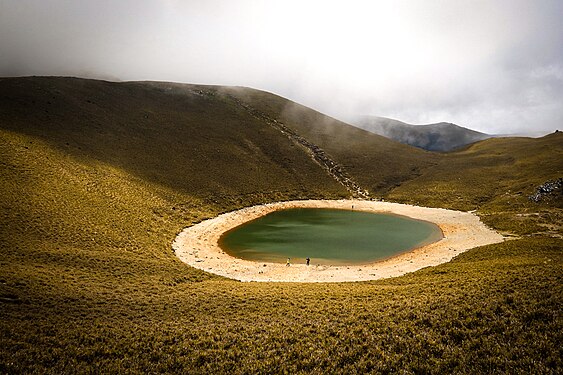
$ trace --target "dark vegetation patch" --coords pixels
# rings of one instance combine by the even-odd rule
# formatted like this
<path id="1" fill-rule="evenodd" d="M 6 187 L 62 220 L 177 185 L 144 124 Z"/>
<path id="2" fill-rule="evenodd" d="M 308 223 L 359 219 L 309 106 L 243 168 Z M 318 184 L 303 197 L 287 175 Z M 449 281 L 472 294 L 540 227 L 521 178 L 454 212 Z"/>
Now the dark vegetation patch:
<path id="1" fill-rule="evenodd" d="M 521 238 L 468 251 L 445 264 L 393 279 L 360 283 L 326 284 L 283 284 L 241 283 L 211 275 L 183 264 L 171 253 L 171 241 L 183 227 L 228 210 L 254 204 L 287 199 L 344 197 L 347 193 L 318 167 L 305 152 L 257 121 L 216 88 L 185 85 L 128 83 L 122 84 L 66 79 L 0 79 L 0 307 L 0 373 L 338 373 L 561 373 L 563 259 L 561 234 L 562 210 L 551 202 L 532 203 L 527 197 L 540 185 L 559 177 L 561 170 L 562 137 L 557 134 L 539 139 L 492 139 L 453 154 L 438 155 L 408 148 L 364 133 L 270 94 L 241 89 L 227 92 L 247 95 L 255 107 L 304 132 L 342 164 L 359 182 L 388 199 L 439 207 L 477 210 L 487 224 Z M 345 152 L 347 140 L 359 148 Z"/>

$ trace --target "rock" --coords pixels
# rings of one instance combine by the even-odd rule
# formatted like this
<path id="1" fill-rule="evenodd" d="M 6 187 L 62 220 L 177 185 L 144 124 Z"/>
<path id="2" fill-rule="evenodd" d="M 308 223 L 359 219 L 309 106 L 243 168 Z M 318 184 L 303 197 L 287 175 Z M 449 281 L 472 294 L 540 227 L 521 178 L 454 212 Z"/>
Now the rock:
<path id="1" fill-rule="evenodd" d="M 534 201 L 532 202 L 538 203 L 543 200 L 554 197 L 561 196 L 563 193 L 563 178 L 559 178 L 553 181 L 548 181 L 541 185 L 537 188 L 535 193 L 529 196 L 529 200 Z"/>

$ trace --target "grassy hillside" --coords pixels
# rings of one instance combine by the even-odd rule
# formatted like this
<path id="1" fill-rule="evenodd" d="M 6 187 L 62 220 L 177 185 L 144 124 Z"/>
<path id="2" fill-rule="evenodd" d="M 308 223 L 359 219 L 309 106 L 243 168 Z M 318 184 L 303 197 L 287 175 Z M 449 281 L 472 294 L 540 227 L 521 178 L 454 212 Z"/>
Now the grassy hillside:
<path id="1" fill-rule="evenodd" d="M 383 137 L 344 123 L 278 96 L 261 91 L 244 88 L 225 88 L 221 91 L 238 99 L 270 117 L 285 124 L 332 155 L 356 180 L 374 196 L 381 196 L 400 183 L 418 176 L 428 167 L 435 164 L 439 159 L 438 155 L 395 142 Z"/>
<path id="2" fill-rule="evenodd" d="M 157 84 L 114 84 L 77 79 L 32 79 L 0 80 L 0 247 L 0 373 L 211 373 L 328 373 L 561 373 L 563 270 L 562 240 L 547 232 L 542 224 L 558 225 L 561 210 L 557 200 L 534 203 L 525 198 L 539 184 L 561 172 L 561 136 L 556 134 L 539 140 L 491 140 L 445 158 L 383 141 L 376 152 L 390 160 L 400 156 L 382 153 L 381 149 L 405 150 L 407 160 L 424 159 L 417 173 L 379 168 L 387 192 L 392 180 L 401 184 L 385 197 L 445 207 L 476 208 L 497 228 L 508 228 L 523 237 L 503 243 L 474 249 L 445 264 L 398 278 L 373 282 L 332 284 L 240 283 L 202 272 L 179 262 L 169 247 L 179 229 L 228 209 L 276 199 L 342 196 L 348 194 L 311 161 L 307 153 L 263 126 L 258 119 L 221 92 L 212 98 L 192 91 L 217 92 L 211 88 Z M 328 150 L 345 154 L 341 138 L 322 137 L 330 131 L 329 125 L 318 125 L 317 137 Z M 351 171 L 371 170 L 355 150 L 355 164 L 349 165 Z M 144 114 L 129 120 L 141 108 L 151 108 L 154 122 L 144 123 Z M 243 136 L 261 150 L 243 152 Z M 521 212 L 525 227 L 511 224 Z M 96 108 L 84 113 L 88 100 L 98 103 Z M 208 168 L 188 162 L 192 158 L 206 164 Z M 292 161 L 288 169 L 279 154 Z M 322 115 L 312 112 L 310 122 Z M 234 123 L 237 130 L 224 130 Z"/>
<path id="3" fill-rule="evenodd" d="M 128 83 L 121 84 L 83 79 L 37 77 L 16 79 L 0 79 L 0 122 L 3 128 L 39 138 L 67 154 L 88 162 L 95 160 L 120 168 L 143 179 L 208 200 L 227 200 L 246 195 L 257 196 L 299 196 L 305 193 L 346 195 L 345 190 L 318 167 L 306 153 L 277 131 L 251 116 L 240 107 L 221 98 L 213 87 L 168 84 Z"/>
<path id="4" fill-rule="evenodd" d="M 502 231 L 524 234 L 531 234 L 547 230 L 562 236 L 563 209 L 563 197 L 560 192 L 554 199 L 539 204 L 531 202 L 529 198 L 539 186 L 547 181 L 555 180 L 563 175 L 563 133 L 558 132 L 541 138 L 501 138 L 489 139 L 475 144 L 462 151 L 443 155 L 442 160 L 439 164 L 427 170 L 424 175 L 403 184 L 392 191 L 387 198 L 400 202 L 466 210 L 477 210 L 484 221 Z"/>

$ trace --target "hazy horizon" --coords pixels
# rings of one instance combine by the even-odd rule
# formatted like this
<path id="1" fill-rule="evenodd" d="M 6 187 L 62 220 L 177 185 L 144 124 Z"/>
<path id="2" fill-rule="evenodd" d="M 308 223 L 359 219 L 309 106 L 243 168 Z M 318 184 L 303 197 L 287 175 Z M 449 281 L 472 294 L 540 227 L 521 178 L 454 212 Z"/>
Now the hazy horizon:
<path id="1" fill-rule="evenodd" d="M 0 76 L 57 75 L 126 81 L 147 80 L 251 87 L 275 93 L 340 119 L 361 115 L 388 117 L 412 124 L 448 122 L 489 134 L 531 134 L 548 133 L 563 127 L 563 2 L 559 1 L 367 1 L 312 1 L 306 2 L 196 1 L 154 0 L 142 1 L 80 1 L 0 0 Z"/>

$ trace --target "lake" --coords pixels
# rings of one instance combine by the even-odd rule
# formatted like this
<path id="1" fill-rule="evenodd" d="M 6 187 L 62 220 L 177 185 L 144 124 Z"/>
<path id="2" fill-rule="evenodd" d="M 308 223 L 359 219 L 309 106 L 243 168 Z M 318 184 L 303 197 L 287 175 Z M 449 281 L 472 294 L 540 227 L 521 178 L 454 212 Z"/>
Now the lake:
<path id="1" fill-rule="evenodd" d="M 442 238 L 442 232 L 436 224 L 393 214 L 375 213 L 349 210 L 306 208 L 300 208 L 276 211 L 232 229 L 221 236 L 219 246 L 229 255 L 250 261 L 285 263 L 289 256 L 292 263 L 305 263 L 305 258 L 309 257 L 312 265 L 354 265 L 371 263 L 382 260 L 437 241 Z"/>

